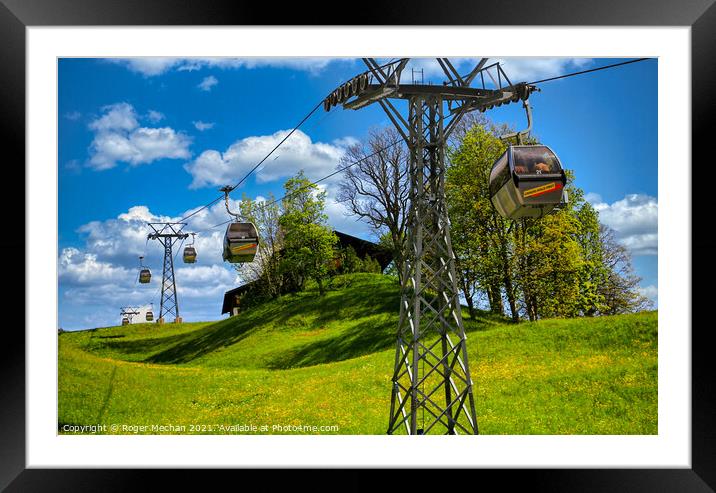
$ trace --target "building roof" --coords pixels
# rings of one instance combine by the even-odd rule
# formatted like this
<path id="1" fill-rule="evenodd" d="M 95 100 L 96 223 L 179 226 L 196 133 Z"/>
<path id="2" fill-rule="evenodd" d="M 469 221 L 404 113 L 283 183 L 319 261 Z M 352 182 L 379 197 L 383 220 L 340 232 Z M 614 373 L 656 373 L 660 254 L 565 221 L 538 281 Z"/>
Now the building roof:
<path id="1" fill-rule="evenodd" d="M 358 255 L 358 256 L 362 258 L 368 255 L 379 263 L 381 270 L 384 270 L 392 260 L 392 252 L 384 246 L 343 233 L 339 231 L 334 231 L 342 247 L 352 246 Z"/>

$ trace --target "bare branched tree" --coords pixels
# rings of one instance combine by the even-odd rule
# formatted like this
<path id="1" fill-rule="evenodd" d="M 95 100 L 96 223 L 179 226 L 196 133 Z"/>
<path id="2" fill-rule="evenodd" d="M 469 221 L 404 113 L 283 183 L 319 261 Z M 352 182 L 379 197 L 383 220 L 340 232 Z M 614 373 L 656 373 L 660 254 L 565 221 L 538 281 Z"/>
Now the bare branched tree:
<path id="1" fill-rule="evenodd" d="M 634 273 L 630 255 L 627 249 L 617 241 L 614 230 L 601 224 L 599 232 L 603 251 L 603 263 L 607 271 L 606 279 L 598 288 L 604 299 L 605 308 L 601 310 L 603 314 L 610 315 L 653 309 L 653 303 L 639 292 L 639 285 L 641 278 Z"/>
<path id="2" fill-rule="evenodd" d="M 378 236 L 388 238 L 398 275 L 402 282 L 406 234 L 407 217 L 409 204 L 409 188 L 408 177 L 409 155 L 406 147 L 403 142 L 390 146 L 401 137 L 398 132 L 390 127 L 370 132 L 367 142 L 354 145 L 349 148 L 341 161 L 340 168 L 357 161 L 358 163 L 345 169 L 339 187 L 338 200 L 344 203 L 351 212 L 369 225 Z"/>

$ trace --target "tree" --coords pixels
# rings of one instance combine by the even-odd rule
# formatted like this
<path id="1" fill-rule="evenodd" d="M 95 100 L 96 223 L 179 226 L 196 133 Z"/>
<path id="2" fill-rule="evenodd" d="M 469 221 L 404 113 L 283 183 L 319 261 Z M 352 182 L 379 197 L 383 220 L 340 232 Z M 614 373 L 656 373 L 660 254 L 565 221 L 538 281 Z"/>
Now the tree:
<path id="1" fill-rule="evenodd" d="M 458 281 L 472 314 L 474 310 L 473 299 L 485 297 L 494 313 L 504 313 L 503 300 L 507 302 L 514 321 L 519 321 L 521 314 L 534 321 L 542 317 L 575 317 L 640 310 L 648 306 L 647 300 L 638 291 L 639 278 L 634 275 L 629 254 L 599 222 L 598 212 L 585 200 L 583 191 L 574 185 L 574 176 L 568 169 L 566 190 L 570 201 L 542 219 L 504 220 L 492 206 L 489 196 L 489 173 L 494 162 L 507 146 L 499 137 L 509 131 L 508 127 L 492 125 L 484 116 L 479 115 L 458 128 L 449 153 L 450 163 L 447 173 L 446 187 L 453 243 L 460 277 Z M 528 143 L 538 143 L 537 139 L 531 138 Z"/>
<path id="2" fill-rule="evenodd" d="M 607 272 L 604 282 L 597 288 L 604 301 L 601 314 L 610 315 L 640 311 L 652 308 L 651 300 L 640 294 L 638 288 L 641 278 L 634 273 L 630 256 L 627 249 L 617 241 L 613 230 L 602 224 L 599 232 L 603 255 L 603 265 Z"/>
<path id="3" fill-rule="evenodd" d="M 249 198 L 244 194 L 239 205 L 239 210 L 244 218 L 256 226 L 260 238 L 258 251 L 253 262 L 236 264 L 236 269 L 246 282 L 258 281 L 256 291 L 261 295 L 274 298 L 282 292 L 282 277 L 280 273 L 280 252 L 283 238 L 279 222 L 281 213 L 279 204 L 271 193 L 263 203 Z"/>
<path id="4" fill-rule="evenodd" d="M 518 262 L 516 283 L 523 294 L 523 302 L 526 313 L 530 320 L 535 320 L 539 317 L 572 317 L 579 314 L 580 273 L 583 261 L 579 244 L 575 239 L 579 226 L 574 216 L 566 209 L 537 220 L 521 220 L 515 229 L 518 240 L 515 252 Z"/>
<path id="5" fill-rule="evenodd" d="M 298 288 L 302 289 L 307 279 L 311 278 L 316 281 L 321 295 L 325 294 L 324 282 L 334 257 L 334 247 L 338 238 L 327 225 L 327 216 L 324 212 L 326 193 L 310 182 L 301 170 L 295 177 L 291 178 L 284 184 L 285 196 L 283 200 L 283 211 L 279 220 L 283 235 L 283 254 L 281 260 L 281 272 L 292 279 Z"/>
<path id="6" fill-rule="evenodd" d="M 466 299 L 470 313 L 474 314 L 474 299 L 479 289 L 485 292 L 492 312 L 503 314 L 503 290 L 508 303 L 513 320 L 518 321 L 519 316 L 512 272 L 513 268 L 512 247 L 508 233 L 510 224 L 496 212 L 489 199 L 489 173 L 494 162 L 505 150 L 506 144 L 499 139 L 500 128 L 479 124 L 462 131 L 458 147 L 451 149 L 448 155 L 450 162 L 447 172 L 446 193 L 449 213 L 451 220 L 451 235 L 460 275 L 460 286 Z"/>
<path id="7" fill-rule="evenodd" d="M 370 132 L 367 142 L 349 147 L 341 161 L 339 169 L 344 169 L 343 178 L 339 185 L 338 200 L 344 203 L 352 213 L 368 224 L 379 237 L 387 236 L 392 253 L 399 279 L 402 279 L 404 263 L 407 220 L 409 203 L 409 188 L 408 177 L 409 155 L 404 144 L 390 145 L 401 138 L 396 130 L 388 128 Z M 346 166 L 355 162 L 351 167 Z"/>
<path id="8" fill-rule="evenodd" d="M 604 263 L 604 249 L 600 232 L 601 228 L 598 212 L 594 209 L 590 203 L 583 200 L 583 195 L 580 190 L 570 190 L 571 202 L 575 204 L 580 204 L 576 212 L 579 223 L 580 229 L 577 239 L 580 245 L 584 262 L 580 274 L 580 295 L 581 313 L 586 316 L 595 316 L 605 308 L 603 294 L 599 291 L 608 278 L 608 269 Z"/>

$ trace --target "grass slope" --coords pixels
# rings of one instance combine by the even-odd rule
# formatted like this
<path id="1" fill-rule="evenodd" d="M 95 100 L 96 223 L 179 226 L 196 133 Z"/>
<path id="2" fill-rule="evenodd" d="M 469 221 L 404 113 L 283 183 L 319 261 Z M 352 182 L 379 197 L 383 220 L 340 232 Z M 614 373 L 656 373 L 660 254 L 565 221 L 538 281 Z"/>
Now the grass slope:
<path id="1" fill-rule="evenodd" d="M 60 334 L 59 341 L 59 430 L 65 425 L 185 425 L 188 433 L 228 433 L 221 425 L 269 425 L 268 432 L 283 432 L 272 425 L 337 425 L 339 434 L 383 434 L 386 428 L 397 321 L 398 287 L 394 280 L 379 275 L 357 274 L 335 278 L 330 291 L 322 298 L 313 290 L 287 296 L 251 309 L 239 316 L 215 322 L 156 325 L 145 324 Z M 657 312 L 639 314 L 572 320 L 546 320 L 516 325 L 482 312 L 475 320 L 465 316 L 469 357 L 481 434 L 657 434 Z M 106 432 L 129 433 L 121 428 Z M 162 432 L 148 428 L 139 432 Z"/>

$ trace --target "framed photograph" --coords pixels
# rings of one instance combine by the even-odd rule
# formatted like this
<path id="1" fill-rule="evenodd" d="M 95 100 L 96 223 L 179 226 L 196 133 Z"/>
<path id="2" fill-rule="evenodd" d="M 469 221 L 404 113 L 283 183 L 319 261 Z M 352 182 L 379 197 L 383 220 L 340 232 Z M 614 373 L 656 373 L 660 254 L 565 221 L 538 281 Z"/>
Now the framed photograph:
<path id="1" fill-rule="evenodd" d="M 104 2 L 4 2 L 0 9 L 6 74 L 2 102 L 7 147 L 17 151 L 9 183 L 24 183 L 25 204 L 8 194 L 7 254 L 10 280 L 25 275 L 25 331 L 8 329 L 3 361 L 0 485 L 9 491 L 125 489 L 137 479 L 134 469 L 369 468 L 463 468 L 496 475 L 514 469 L 516 482 L 547 491 L 712 491 L 716 488 L 713 371 L 707 364 L 706 293 L 695 280 L 710 278 L 711 262 L 698 260 L 713 248 L 706 231 L 704 180 L 694 179 L 691 162 L 702 157 L 714 103 L 712 73 L 716 8 L 707 1 L 687 6 L 633 1 L 608 8 L 585 2 L 566 8 L 550 0 L 517 8 L 429 6 L 406 13 L 395 5 L 350 25 L 282 12 L 283 22 L 256 5 L 239 17 L 221 6 L 209 11 L 196 4 L 178 9 L 160 1 L 136 10 Z"/>

